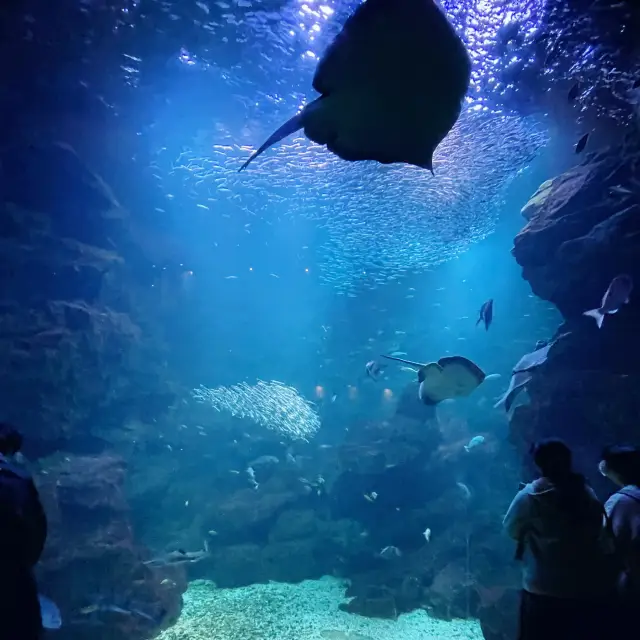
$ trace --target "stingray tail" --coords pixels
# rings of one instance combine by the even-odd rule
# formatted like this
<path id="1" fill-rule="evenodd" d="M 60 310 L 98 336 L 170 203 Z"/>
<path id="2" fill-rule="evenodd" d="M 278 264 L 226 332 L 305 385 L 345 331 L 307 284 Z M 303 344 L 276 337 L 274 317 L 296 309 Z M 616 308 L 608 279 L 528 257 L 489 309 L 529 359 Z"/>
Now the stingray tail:
<path id="1" fill-rule="evenodd" d="M 596 321 L 598 328 L 601 328 L 603 323 L 604 318 L 604 314 L 601 309 L 595 309 L 584 312 L 583 315 L 593 317 Z"/>
<path id="2" fill-rule="evenodd" d="M 426 364 L 423 364 L 396 357 L 387 355 L 382 355 L 383 358 L 402 363 L 415 367 L 419 369 L 423 368 Z"/>
<path id="3" fill-rule="evenodd" d="M 250 157 L 242 166 L 239 170 L 239 172 L 243 171 L 252 161 L 270 147 L 279 142 L 288 136 L 304 127 L 304 120 L 307 109 L 303 109 L 300 113 L 290 119 L 273 133 Z"/>

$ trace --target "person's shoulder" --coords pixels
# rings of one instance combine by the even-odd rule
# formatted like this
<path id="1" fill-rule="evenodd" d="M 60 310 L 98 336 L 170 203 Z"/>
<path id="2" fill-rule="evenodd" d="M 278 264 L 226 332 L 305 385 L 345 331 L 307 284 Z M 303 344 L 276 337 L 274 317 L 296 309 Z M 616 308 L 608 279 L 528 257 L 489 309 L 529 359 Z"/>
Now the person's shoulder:
<path id="1" fill-rule="evenodd" d="M 512 503 L 520 505 L 524 504 L 531 500 L 535 492 L 535 489 L 533 483 L 528 483 L 519 490 L 513 499 Z"/>
<path id="2" fill-rule="evenodd" d="M 608 515 L 610 515 L 615 511 L 626 510 L 630 508 L 635 508 L 640 509 L 640 503 L 637 498 L 627 495 L 624 490 L 620 490 L 609 497 L 605 503 L 605 510 Z"/>

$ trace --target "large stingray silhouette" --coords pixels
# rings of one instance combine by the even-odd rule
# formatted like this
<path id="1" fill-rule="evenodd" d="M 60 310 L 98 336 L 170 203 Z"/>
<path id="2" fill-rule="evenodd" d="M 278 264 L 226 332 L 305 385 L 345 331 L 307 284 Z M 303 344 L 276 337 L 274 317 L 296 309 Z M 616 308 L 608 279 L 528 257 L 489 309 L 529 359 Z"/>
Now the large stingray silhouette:
<path id="1" fill-rule="evenodd" d="M 433 153 L 458 119 L 470 80 L 471 64 L 464 45 L 434 0 L 366 0 L 352 14 L 320 60 L 313 81 L 313 88 L 321 95 L 271 135 L 243 165 L 240 172 L 267 149 L 301 128 L 307 137 L 348 161 L 374 160 L 384 164 L 406 163 L 433 171 Z"/>

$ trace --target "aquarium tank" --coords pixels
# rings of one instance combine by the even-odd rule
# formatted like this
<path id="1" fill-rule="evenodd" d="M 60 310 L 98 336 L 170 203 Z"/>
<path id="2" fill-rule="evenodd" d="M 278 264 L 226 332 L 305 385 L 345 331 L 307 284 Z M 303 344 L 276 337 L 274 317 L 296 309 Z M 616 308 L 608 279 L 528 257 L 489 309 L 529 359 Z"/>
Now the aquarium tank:
<path id="1" fill-rule="evenodd" d="M 520 488 L 540 475 L 530 456 L 531 445 L 546 438 L 560 438 L 573 452 L 573 465 L 603 502 L 617 489 L 597 468 L 603 446 L 640 441 L 640 7 L 630 0 L 27 0 L 2 4 L 0 207 L 2 208 L 0 494 L 5 515 L 13 500 L 3 476 L 35 486 L 47 521 L 46 542 L 24 573 L 36 581 L 44 636 L 61 640 L 517 640 L 523 565 L 502 520 Z M 36 587 L 16 588 L 3 640 L 32 640 L 18 611 Z M 3 428 L 22 436 L 22 449 L 3 449 Z"/>

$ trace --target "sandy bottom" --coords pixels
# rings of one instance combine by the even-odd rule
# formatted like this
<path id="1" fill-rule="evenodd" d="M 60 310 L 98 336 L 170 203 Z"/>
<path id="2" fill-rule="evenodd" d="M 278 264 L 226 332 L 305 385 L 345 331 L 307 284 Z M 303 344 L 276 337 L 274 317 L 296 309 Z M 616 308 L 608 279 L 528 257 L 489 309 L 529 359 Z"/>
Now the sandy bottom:
<path id="1" fill-rule="evenodd" d="M 202 580 L 191 583 L 184 597 L 185 606 L 177 624 L 157 637 L 161 640 L 483 640 L 478 622 L 465 620 L 445 621 L 432 618 L 423 610 L 401 615 L 397 621 L 371 619 L 340 611 L 339 604 L 345 601 L 345 583 L 337 578 L 325 577 L 319 580 L 311 580 L 295 585 L 275 583 L 232 589 L 218 589 L 214 583 Z"/>

